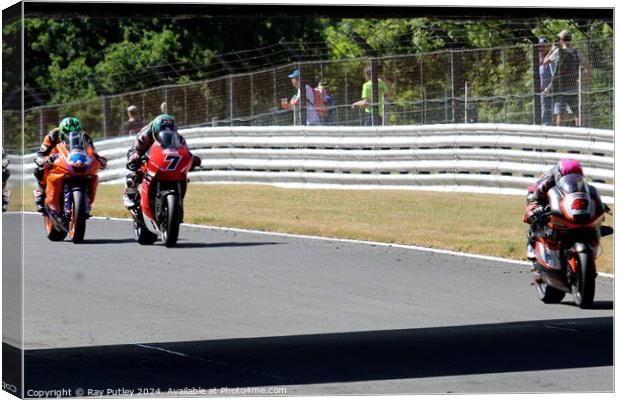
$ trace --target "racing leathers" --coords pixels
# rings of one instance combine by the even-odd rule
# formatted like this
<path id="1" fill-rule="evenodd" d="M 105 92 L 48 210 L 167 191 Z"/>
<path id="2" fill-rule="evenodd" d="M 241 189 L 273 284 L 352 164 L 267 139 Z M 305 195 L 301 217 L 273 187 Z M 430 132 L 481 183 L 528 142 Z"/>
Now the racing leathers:
<path id="1" fill-rule="evenodd" d="M 61 140 L 60 128 L 55 128 L 45 136 L 34 160 L 36 166 L 33 173 L 37 180 L 38 186 L 35 196 L 35 204 L 38 212 L 43 212 L 45 209 L 46 186 L 49 169 L 56 157 L 53 153 L 57 145 Z M 92 151 L 100 164 L 102 169 L 107 165 L 107 158 L 100 155 L 95 151 Z M 84 141 L 86 146 L 92 146 L 93 150 L 95 149 L 93 142 L 89 135 L 83 132 Z"/>
<path id="2" fill-rule="evenodd" d="M 137 207 L 139 203 L 138 185 L 142 182 L 143 176 L 141 168 L 144 161 L 143 157 L 151 147 L 155 141 L 155 136 L 154 125 L 157 118 L 141 129 L 137 135 L 134 143 L 129 149 L 127 153 L 127 167 L 130 171 L 126 177 L 124 199 L 124 206 L 129 209 Z M 189 152 L 192 157 L 192 168 L 201 164 L 201 159 L 197 156 L 193 155 Z M 177 132 L 179 143 L 186 146 L 185 139 Z"/>
<path id="3" fill-rule="evenodd" d="M 556 177 L 559 173 L 559 167 L 556 165 L 538 178 L 537 182 L 528 187 L 527 204 L 522 221 L 529 224 L 527 236 L 528 235 L 527 258 L 531 260 L 535 260 L 535 245 L 534 234 L 542 220 L 543 215 L 548 202 L 547 195 L 548 191 L 556 185 Z"/>

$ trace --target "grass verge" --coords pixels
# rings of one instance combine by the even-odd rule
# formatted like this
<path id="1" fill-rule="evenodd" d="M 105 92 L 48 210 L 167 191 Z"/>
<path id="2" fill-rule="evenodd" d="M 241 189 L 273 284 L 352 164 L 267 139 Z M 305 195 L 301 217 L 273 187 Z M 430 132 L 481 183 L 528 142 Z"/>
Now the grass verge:
<path id="1" fill-rule="evenodd" d="M 527 227 L 521 220 L 525 202 L 524 197 L 435 192 L 375 190 L 322 190 L 286 189 L 262 185 L 190 185 L 185 201 L 185 222 L 197 224 L 354 239 L 414 245 L 524 260 L 526 242 L 525 235 Z M 129 214 L 122 206 L 122 185 L 100 185 L 93 209 L 93 215 L 129 218 Z M 603 239 L 603 252 L 597 263 L 600 271 L 613 272 L 613 239 L 608 237 Z M 27 209 L 32 209 L 32 203 L 26 198 Z M 613 219 L 608 217 L 606 223 L 613 226 Z"/>

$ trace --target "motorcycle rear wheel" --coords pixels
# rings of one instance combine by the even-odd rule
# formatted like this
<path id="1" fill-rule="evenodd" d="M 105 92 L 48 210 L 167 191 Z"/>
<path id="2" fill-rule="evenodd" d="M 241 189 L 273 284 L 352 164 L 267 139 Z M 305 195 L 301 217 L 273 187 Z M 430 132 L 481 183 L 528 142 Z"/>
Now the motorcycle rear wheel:
<path id="1" fill-rule="evenodd" d="M 565 297 L 565 292 L 555 288 L 543 282 L 535 282 L 536 287 L 539 299 L 546 304 L 551 304 L 558 303 Z"/>
<path id="2" fill-rule="evenodd" d="M 151 245 L 157 240 L 157 236 L 141 225 L 134 221 L 133 223 L 134 237 L 137 242 L 142 245 Z"/>
<path id="3" fill-rule="evenodd" d="M 577 263 L 576 270 L 577 274 L 571 285 L 572 294 L 576 305 L 583 309 L 591 307 L 594 298 L 595 290 L 595 278 L 596 274 L 593 259 L 589 253 L 579 253 L 575 260 Z"/>
<path id="4" fill-rule="evenodd" d="M 178 239 L 180 222 L 180 208 L 178 196 L 175 194 L 168 194 L 162 204 L 163 210 L 163 223 L 161 227 L 162 242 L 167 247 L 174 247 L 176 244 Z"/>

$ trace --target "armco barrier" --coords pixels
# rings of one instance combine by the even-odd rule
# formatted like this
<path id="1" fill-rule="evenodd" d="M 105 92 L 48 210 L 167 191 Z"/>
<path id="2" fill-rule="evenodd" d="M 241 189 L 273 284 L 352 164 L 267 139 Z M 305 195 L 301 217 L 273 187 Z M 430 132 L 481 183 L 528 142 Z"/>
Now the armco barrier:
<path id="1" fill-rule="evenodd" d="M 192 128 L 181 131 L 193 152 L 203 158 L 203 170 L 190 173 L 192 182 L 227 183 L 263 183 L 298 187 L 403 188 L 410 189 L 522 194 L 535 178 L 564 156 L 579 159 L 592 182 L 609 201 L 613 201 L 614 133 L 608 130 L 501 124 L 452 124 L 446 125 L 365 127 L 301 127 L 297 126 Z M 127 149 L 133 142 L 133 136 L 96 142 L 97 151 L 109 158 L 108 169 L 100 173 L 100 182 L 115 183 L 124 182 Z M 24 180 L 33 183 L 32 171 L 34 154 L 24 156 Z"/>

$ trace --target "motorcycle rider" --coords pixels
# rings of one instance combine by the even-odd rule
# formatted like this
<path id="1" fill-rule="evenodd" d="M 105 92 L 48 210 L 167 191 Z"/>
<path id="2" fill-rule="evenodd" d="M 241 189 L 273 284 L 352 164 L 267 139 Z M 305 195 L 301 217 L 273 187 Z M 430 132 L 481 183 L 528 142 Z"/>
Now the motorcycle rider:
<path id="1" fill-rule="evenodd" d="M 553 188 L 562 177 L 569 174 L 578 174 L 583 176 L 581 164 L 577 160 L 565 158 L 561 160 L 553 167 L 539 178 L 536 183 L 532 185 L 528 188 L 527 205 L 523 219 L 524 222 L 529 224 L 528 235 L 527 258 L 532 261 L 536 259 L 534 233 L 542 221 L 542 217 L 548 204 L 547 193 L 551 188 Z"/>
<path id="2" fill-rule="evenodd" d="M 167 131 L 172 132 L 177 136 L 180 144 L 186 146 L 184 138 L 178 133 L 176 123 L 174 117 L 168 114 L 161 114 L 148 124 L 142 128 L 137 135 L 134 144 L 128 149 L 126 166 L 130 171 L 126 178 L 126 182 L 124 196 L 124 206 L 128 209 L 136 208 L 139 204 L 139 200 L 138 185 L 142 182 L 143 176 L 141 169 L 143 162 L 143 157 L 150 148 L 159 137 L 159 134 Z M 192 168 L 201 164 L 201 158 L 192 154 Z"/>
<path id="3" fill-rule="evenodd" d="M 48 172 L 55 159 L 53 156 L 49 157 L 52 152 L 60 142 L 66 142 L 71 132 L 82 133 L 86 146 L 92 146 L 94 154 L 100 164 L 103 170 L 107 164 L 107 159 L 96 152 L 93 142 L 89 135 L 83 132 L 80 121 L 77 118 L 69 116 L 61 120 L 58 127 L 49 132 L 45 137 L 39 149 L 36 153 L 34 175 L 37 180 L 38 186 L 35 196 L 35 204 L 37 212 L 45 212 L 46 185 Z"/>

